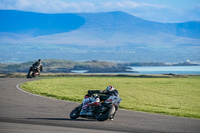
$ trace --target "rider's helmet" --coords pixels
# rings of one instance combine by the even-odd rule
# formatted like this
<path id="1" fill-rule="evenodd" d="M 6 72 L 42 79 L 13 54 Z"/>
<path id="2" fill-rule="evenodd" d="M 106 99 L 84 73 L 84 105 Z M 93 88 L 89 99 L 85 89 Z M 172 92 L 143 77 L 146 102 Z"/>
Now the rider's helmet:
<path id="1" fill-rule="evenodd" d="M 107 87 L 106 90 L 109 91 L 114 91 L 115 90 L 114 86 L 111 86 L 111 85 Z"/>
<path id="2" fill-rule="evenodd" d="M 41 59 L 38 59 L 39 62 L 41 62 Z"/>

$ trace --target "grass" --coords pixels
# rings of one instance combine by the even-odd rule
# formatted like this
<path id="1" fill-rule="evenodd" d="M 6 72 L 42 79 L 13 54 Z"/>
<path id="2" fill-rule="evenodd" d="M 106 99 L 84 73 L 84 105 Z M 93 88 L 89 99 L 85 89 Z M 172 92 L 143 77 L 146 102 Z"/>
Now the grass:
<path id="1" fill-rule="evenodd" d="M 54 77 L 52 78 L 59 77 L 69 77 L 73 76 L 73 77 L 77 76 L 86 77 L 98 77 L 96 76 L 101 77 L 135 77 L 148 78 L 146 77 L 153 78 L 170 78 L 175 77 L 179 78 L 179 77 L 181 78 L 188 77 L 188 75 L 160 75 L 162 74 L 158 75 L 148 74 L 144 75 L 138 74 L 119 74 L 111 73 L 113 74 L 99 73 L 43 73 L 37 78 L 50 78 Z M 27 74 L 28 73 L 0 73 L 0 78 L 26 78 Z"/>
<path id="2" fill-rule="evenodd" d="M 81 102 L 88 89 L 89 90 L 103 90 L 109 85 L 113 85 L 119 92 L 122 99 L 120 106 L 120 108 L 137 111 L 147 112 L 154 113 L 177 116 L 193 118 L 197 118 L 200 119 L 200 76 L 196 76 L 187 78 L 144 78 L 122 77 L 103 77 L 105 76 L 97 77 L 80 77 L 69 77 L 57 78 L 43 79 L 35 81 L 28 82 L 22 85 L 21 84 L 21 88 L 27 91 L 38 94 L 59 99 L 71 101 Z"/>

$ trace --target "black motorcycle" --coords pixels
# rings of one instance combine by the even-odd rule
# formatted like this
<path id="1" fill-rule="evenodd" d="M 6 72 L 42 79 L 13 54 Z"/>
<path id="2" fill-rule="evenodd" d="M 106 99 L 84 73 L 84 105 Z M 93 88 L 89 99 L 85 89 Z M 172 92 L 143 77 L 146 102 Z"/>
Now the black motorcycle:
<path id="1" fill-rule="evenodd" d="M 27 75 L 27 78 L 33 78 L 37 76 L 38 75 L 40 75 L 40 68 L 34 67 L 30 67 L 29 71 Z"/>

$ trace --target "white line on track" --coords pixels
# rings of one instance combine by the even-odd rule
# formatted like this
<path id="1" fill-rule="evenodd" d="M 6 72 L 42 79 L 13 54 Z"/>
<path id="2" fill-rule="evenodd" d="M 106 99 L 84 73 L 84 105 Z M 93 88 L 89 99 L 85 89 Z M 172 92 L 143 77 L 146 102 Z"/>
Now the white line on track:
<path id="1" fill-rule="evenodd" d="M 21 91 L 27 93 L 27 94 L 39 97 L 48 99 L 53 100 L 65 102 L 71 102 L 69 101 L 61 100 L 52 98 L 39 95 L 28 92 L 20 88 L 20 85 L 23 83 L 18 83 L 20 84 L 16 85 L 16 88 Z M 74 101 L 74 103 L 75 103 L 75 102 Z"/>

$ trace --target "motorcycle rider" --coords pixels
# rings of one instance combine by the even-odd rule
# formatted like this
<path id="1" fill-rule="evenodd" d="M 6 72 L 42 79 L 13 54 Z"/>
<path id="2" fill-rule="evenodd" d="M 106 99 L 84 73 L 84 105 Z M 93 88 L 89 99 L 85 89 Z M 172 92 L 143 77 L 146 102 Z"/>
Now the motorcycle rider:
<path id="1" fill-rule="evenodd" d="M 31 66 L 29 72 L 34 69 L 36 68 L 37 72 L 39 72 L 39 74 L 41 70 L 42 72 L 43 68 L 42 69 L 43 66 L 41 61 L 43 60 L 39 59 L 37 59 L 39 60 L 35 62 L 32 66 L 32 68 Z"/>
<path id="2" fill-rule="evenodd" d="M 112 96 L 110 95 L 118 96 L 119 96 L 119 95 L 118 91 L 113 87 L 115 86 L 111 86 L 111 85 L 107 87 L 104 91 L 98 90 L 88 90 L 88 94 L 105 94 L 107 96 Z M 104 101 L 104 97 L 100 97 L 100 100 L 101 98 L 103 102 Z"/>
<path id="3" fill-rule="evenodd" d="M 119 95 L 118 91 L 113 87 L 115 86 L 111 86 L 111 85 L 107 87 L 104 91 L 98 90 L 88 90 L 88 94 L 90 95 L 95 94 L 103 94 L 105 95 L 100 95 L 100 101 L 104 101 L 108 99 L 107 98 L 113 95 L 114 96 L 119 96 Z M 118 106 L 116 106 L 115 111 L 115 112 L 111 118 L 109 119 L 112 120 L 114 119 L 114 116 L 117 110 L 118 110 Z"/>

